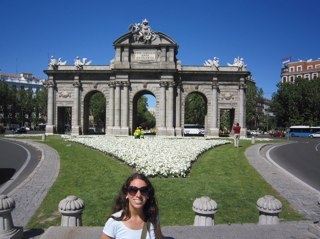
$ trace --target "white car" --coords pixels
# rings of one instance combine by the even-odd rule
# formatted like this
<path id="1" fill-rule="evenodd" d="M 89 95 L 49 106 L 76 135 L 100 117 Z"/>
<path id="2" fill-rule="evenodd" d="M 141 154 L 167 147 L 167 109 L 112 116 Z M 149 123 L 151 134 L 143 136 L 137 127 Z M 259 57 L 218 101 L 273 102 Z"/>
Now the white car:
<path id="1" fill-rule="evenodd" d="M 256 136 L 261 134 L 257 131 L 253 130 L 251 132 L 250 130 L 250 134 L 253 136 Z"/>
<path id="2" fill-rule="evenodd" d="M 309 135 L 309 137 L 314 138 L 320 138 L 320 131 L 313 133 Z"/>

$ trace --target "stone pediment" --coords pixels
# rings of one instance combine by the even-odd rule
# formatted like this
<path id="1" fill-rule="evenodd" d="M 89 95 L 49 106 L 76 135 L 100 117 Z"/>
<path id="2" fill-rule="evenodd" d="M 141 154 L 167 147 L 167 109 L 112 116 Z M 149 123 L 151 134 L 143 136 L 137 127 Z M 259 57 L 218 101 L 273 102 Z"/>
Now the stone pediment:
<path id="1" fill-rule="evenodd" d="M 143 46 L 147 47 L 154 46 L 175 46 L 177 49 L 178 47 L 177 42 L 172 39 L 172 38 L 165 34 L 160 32 L 155 32 L 154 34 L 154 38 L 152 41 L 145 43 L 147 42 L 137 40 L 132 32 L 130 32 L 128 33 L 123 35 L 114 41 L 113 45 L 116 47 L 119 46 L 131 45 L 132 46 Z"/>

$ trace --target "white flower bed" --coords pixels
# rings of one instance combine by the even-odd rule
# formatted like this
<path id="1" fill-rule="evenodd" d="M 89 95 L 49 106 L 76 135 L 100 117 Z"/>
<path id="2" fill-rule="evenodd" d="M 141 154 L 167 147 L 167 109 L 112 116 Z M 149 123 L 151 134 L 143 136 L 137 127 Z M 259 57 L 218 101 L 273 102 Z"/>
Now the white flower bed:
<path id="1" fill-rule="evenodd" d="M 143 173 L 149 176 L 161 175 L 164 176 L 185 177 L 191 166 L 192 162 L 196 160 L 199 155 L 205 151 L 216 146 L 225 144 L 231 142 L 224 140 L 207 140 L 204 138 L 181 138 L 147 137 L 144 139 L 135 139 L 131 137 L 95 136 L 80 136 L 76 137 L 68 136 L 62 136 L 67 140 L 77 142 L 115 156 L 134 168 L 139 172 Z"/>

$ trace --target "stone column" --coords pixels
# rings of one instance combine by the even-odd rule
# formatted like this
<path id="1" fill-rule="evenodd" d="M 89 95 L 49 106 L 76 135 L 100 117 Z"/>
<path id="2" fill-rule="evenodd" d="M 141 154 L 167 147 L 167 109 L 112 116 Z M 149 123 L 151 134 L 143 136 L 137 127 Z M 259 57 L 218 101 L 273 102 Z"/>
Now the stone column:
<path id="1" fill-rule="evenodd" d="M 52 134 L 55 132 L 54 117 L 55 112 L 54 111 L 54 89 L 55 85 L 54 84 L 54 80 L 53 76 L 49 76 L 49 78 L 46 86 L 48 89 L 48 96 L 47 115 L 47 121 L 46 130 L 46 134 Z"/>
<path id="2" fill-rule="evenodd" d="M 157 121 L 158 126 L 157 133 L 157 135 L 165 135 L 166 125 L 166 90 L 167 82 L 160 82 L 160 92 L 159 115 L 159 124 Z"/>
<path id="3" fill-rule="evenodd" d="M 109 116 L 108 129 L 107 127 L 108 134 L 113 134 L 114 120 L 114 84 L 115 83 L 111 82 L 109 84 L 109 107 L 108 112 Z"/>
<path id="4" fill-rule="evenodd" d="M 269 195 L 266 195 L 266 196 L 259 198 L 257 202 L 257 208 L 259 211 L 259 225 L 264 225 L 279 224 L 279 213 L 281 212 L 282 208 L 282 203 L 277 199 L 273 196 Z"/>
<path id="5" fill-rule="evenodd" d="M 212 89 L 212 123 L 210 131 L 211 136 L 219 136 L 218 118 L 218 82 L 217 83 L 218 79 L 219 78 L 215 77 L 213 78 Z"/>
<path id="6" fill-rule="evenodd" d="M 165 134 L 172 136 L 174 136 L 174 130 L 173 126 L 174 118 L 174 82 L 169 82 L 168 85 L 168 97 L 166 115 L 166 124 L 167 128 L 166 129 L 167 133 Z"/>
<path id="7" fill-rule="evenodd" d="M 121 134 L 124 135 L 128 135 L 129 131 L 128 121 L 129 107 L 129 83 L 127 82 L 122 82 L 123 88 L 121 99 L 122 99 L 121 104 Z"/>
<path id="8" fill-rule="evenodd" d="M 18 239 L 22 238 L 23 234 L 23 228 L 21 227 L 15 227 L 13 223 L 11 212 L 15 207 L 15 200 L 5 195 L 0 195 L 0 238 L 7 239 Z"/>
<path id="9" fill-rule="evenodd" d="M 72 113 L 72 135 L 79 135 L 80 133 L 79 119 L 80 117 L 80 89 L 81 85 L 79 76 L 76 76 L 75 75 L 73 84 L 74 88 L 74 97 Z"/>
<path id="10" fill-rule="evenodd" d="M 60 201 L 59 205 L 58 206 L 59 211 L 62 215 L 61 222 L 61 226 L 68 227 L 77 227 L 82 226 L 82 213 L 84 209 L 84 203 L 82 199 L 78 198 L 72 195 Z"/>
<path id="11" fill-rule="evenodd" d="M 176 121 L 175 134 L 178 136 L 182 136 L 181 121 L 181 85 L 178 85 L 177 87 L 176 104 Z"/>
<path id="12" fill-rule="evenodd" d="M 120 90 L 121 92 L 121 86 L 120 82 L 116 82 L 115 92 L 114 109 L 114 134 L 119 134 L 120 132 L 120 116 L 121 104 L 120 106 L 121 102 L 120 96 L 121 97 Z"/>
<path id="13" fill-rule="evenodd" d="M 193 202 L 193 211 L 196 213 L 194 222 L 194 226 L 214 226 L 214 214 L 217 212 L 218 208 L 217 203 L 213 200 L 206 196 L 202 196 L 204 197 L 198 198 Z"/>
<path id="14" fill-rule="evenodd" d="M 242 136 L 246 136 L 246 106 L 245 91 L 246 87 L 245 83 L 244 78 L 240 78 L 239 93 L 239 123 L 241 127 L 241 130 L 240 135 Z"/>

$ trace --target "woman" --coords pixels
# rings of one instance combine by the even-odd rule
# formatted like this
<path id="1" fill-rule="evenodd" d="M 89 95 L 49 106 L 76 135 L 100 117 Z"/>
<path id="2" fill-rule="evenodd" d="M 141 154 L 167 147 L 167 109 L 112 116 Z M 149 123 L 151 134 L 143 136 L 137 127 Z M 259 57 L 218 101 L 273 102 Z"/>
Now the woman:
<path id="1" fill-rule="evenodd" d="M 149 179 L 144 174 L 135 173 L 129 177 L 123 185 L 116 200 L 115 206 L 113 208 L 113 214 L 108 219 L 103 229 L 101 239 L 138 239 L 142 238 L 153 239 L 160 239 L 164 238 L 162 234 L 159 222 L 158 209 L 155 197 L 155 191 Z"/>

